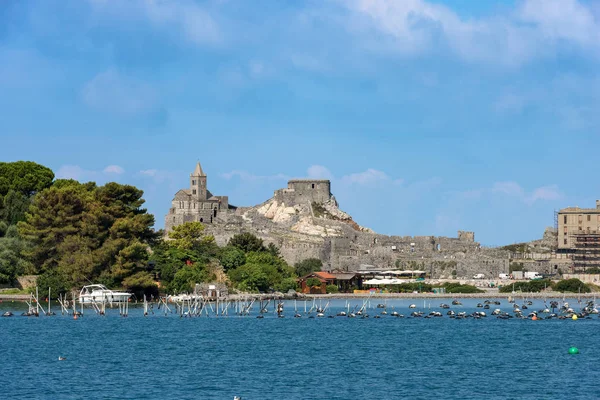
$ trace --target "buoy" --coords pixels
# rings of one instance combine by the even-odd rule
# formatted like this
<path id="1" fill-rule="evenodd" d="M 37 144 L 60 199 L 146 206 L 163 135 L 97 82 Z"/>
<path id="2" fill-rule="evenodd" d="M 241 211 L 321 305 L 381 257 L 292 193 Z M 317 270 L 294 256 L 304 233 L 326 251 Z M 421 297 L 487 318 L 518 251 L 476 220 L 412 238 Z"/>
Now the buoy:
<path id="1" fill-rule="evenodd" d="M 537 320 L 537 316 L 534 315 L 532 318 L 533 321 L 536 321 Z"/>
<path id="2" fill-rule="evenodd" d="M 570 347 L 568 351 L 570 355 L 571 354 L 579 354 L 579 349 L 573 346 L 571 347 Z"/>
<path id="3" fill-rule="evenodd" d="M 76 315 L 75 313 L 73 319 L 76 320 L 78 319 L 77 313 Z"/>
<path id="4" fill-rule="evenodd" d="M 577 315 L 573 315 L 572 317 L 572 321 L 573 319 L 574 321 L 578 319 Z"/>

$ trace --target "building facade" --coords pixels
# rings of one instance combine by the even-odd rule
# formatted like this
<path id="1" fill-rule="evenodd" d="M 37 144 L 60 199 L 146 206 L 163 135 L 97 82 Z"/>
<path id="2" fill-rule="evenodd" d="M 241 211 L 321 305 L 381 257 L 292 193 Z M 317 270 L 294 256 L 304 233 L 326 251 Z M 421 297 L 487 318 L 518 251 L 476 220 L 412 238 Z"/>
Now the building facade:
<path id="1" fill-rule="evenodd" d="M 558 212 L 558 240 L 557 249 L 564 250 L 574 249 L 577 239 L 577 235 L 600 233 L 600 200 L 596 200 L 596 208 L 588 208 L 570 207 L 562 209 Z"/>
<path id="2" fill-rule="evenodd" d="M 558 234 L 557 253 L 572 259 L 573 263 L 572 267 L 574 271 L 584 271 L 594 268 L 600 268 L 600 200 L 596 200 L 596 208 L 590 208 L 586 209 L 577 207 L 570 207 L 562 209 L 558 212 Z"/>
<path id="3" fill-rule="evenodd" d="M 168 232 L 175 226 L 188 222 L 201 222 L 205 224 L 212 224 L 220 214 L 230 209 L 227 196 L 215 196 L 207 189 L 207 177 L 202 168 L 200 162 L 198 162 L 195 169 L 190 175 L 189 181 L 190 183 L 189 189 L 182 189 L 177 192 L 173 198 L 171 207 L 165 218 L 165 231 Z"/>

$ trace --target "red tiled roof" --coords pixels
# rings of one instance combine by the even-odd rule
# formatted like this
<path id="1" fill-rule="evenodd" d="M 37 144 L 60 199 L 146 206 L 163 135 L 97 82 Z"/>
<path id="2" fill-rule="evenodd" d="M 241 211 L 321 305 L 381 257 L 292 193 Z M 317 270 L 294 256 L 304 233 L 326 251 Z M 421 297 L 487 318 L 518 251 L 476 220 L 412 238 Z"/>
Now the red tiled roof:
<path id="1" fill-rule="evenodd" d="M 330 279 L 335 279 L 337 278 L 333 275 L 327 272 L 323 271 L 318 271 L 314 273 L 314 274 L 321 278 L 329 280 Z"/>

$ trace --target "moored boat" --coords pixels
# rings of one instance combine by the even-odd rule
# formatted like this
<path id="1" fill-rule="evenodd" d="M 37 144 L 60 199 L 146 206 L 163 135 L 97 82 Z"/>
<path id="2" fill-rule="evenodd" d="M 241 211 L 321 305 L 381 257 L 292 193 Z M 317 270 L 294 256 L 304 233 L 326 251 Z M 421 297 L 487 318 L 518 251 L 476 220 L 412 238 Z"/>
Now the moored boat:
<path id="1" fill-rule="evenodd" d="M 80 304 L 90 304 L 106 302 L 111 303 L 127 302 L 132 294 L 125 292 L 119 292 L 113 291 L 100 284 L 95 284 L 84 286 L 81 291 L 78 300 Z"/>

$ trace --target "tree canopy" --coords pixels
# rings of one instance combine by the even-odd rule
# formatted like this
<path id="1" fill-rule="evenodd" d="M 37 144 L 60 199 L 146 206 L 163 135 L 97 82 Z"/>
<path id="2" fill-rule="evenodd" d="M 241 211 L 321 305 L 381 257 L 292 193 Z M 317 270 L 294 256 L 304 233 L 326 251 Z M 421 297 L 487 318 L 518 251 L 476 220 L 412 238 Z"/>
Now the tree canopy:
<path id="1" fill-rule="evenodd" d="M 155 218 L 144 209 L 143 192 L 135 187 L 111 182 L 99 187 L 93 182 L 82 183 L 71 179 L 54 179 L 54 173 L 48 168 L 32 162 L 21 161 L 13 163 L 0 163 L 0 283 L 14 283 L 17 276 L 24 274 L 38 274 L 38 285 L 58 293 L 81 287 L 91 281 L 104 284 L 110 287 L 121 287 L 137 293 L 157 293 L 156 279 L 160 279 L 163 290 L 170 293 L 190 292 L 196 283 L 219 280 L 243 291 L 286 291 L 297 287 L 295 269 L 289 266 L 281 256 L 279 247 L 272 243 L 265 245 L 262 239 L 248 232 L 234 235 L 225 247 L 218 247 L 213 236 L 206 234 L 204 224 L 193 221 L 174 227 L 166 238 L 152 229 Z M 319 260 L 307 260 L 300 267 L 312 271 L 322 268 Z"/>
<path id="2" fill-rule="evenodd" d="M 253 252 L 266 251 L 265 247 L 263 243 L 263 240 L 248 232 L 238 234 L 234 235 L 228 242 L 229 245 L 238 248 L 246 253 Z"/>
<path id="3" fill-rule="evenodd" d="M 147 272 L 148 248 L 157 237 L 152 229 L 154 218 L 141 207 L 144 203 L 142 191 L 132 186 L 115 183 L 109 183 L 103 186 L 92 184 L 80 184 L 74 181 L 62 181 L 36 195 L 26 215 L 26 219 L 18 224 L 20 236 L 32 245 L 25 253 L 28 259 L 36 268 L 36 272 L 59 276 L 67 286 L 78 287 L 90 281 L 99 281 L 110 285 L 147 282 L 150 277 Z M 136 275 L 135 281 L 129 278 Z"/>
<path id="4" fill-rule="evenodd" d="M 46 188 L 50 187 L 54 178 L 54 174 L 51 169 L 33 162 L 27 161 L 18 161 L 16 162 L 0 162 L 0 196 L 5 196 L 8 192 L 12 190 L 27 197 L 39 192 Z"/>
<path id="5" fill-rule="evenodd" d="M 322 263 L 320 259 L 313 258 L 309 258 L 295 264 L 294 268 L 297 275 L 300 277 L 307 275 L 313 272 L 320 271 L 322 268 Z"/>

